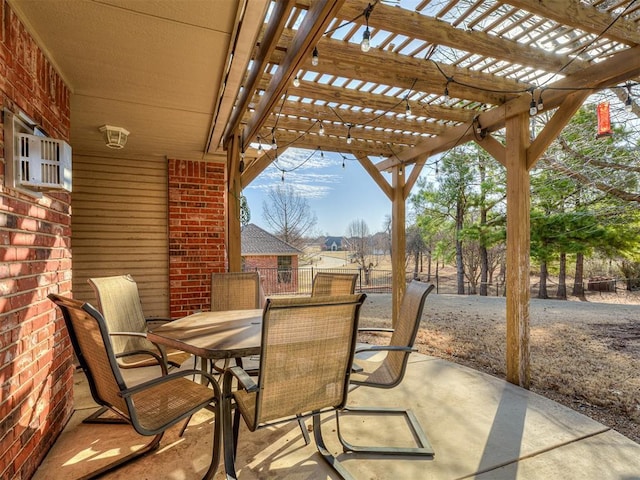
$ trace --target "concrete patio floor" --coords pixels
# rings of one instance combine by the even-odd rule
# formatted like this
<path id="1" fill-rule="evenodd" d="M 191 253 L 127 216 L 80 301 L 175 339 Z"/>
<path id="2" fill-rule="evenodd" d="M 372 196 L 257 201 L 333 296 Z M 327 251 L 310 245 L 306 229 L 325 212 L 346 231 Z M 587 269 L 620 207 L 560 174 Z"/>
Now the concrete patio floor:
<path id="1" fill-rule="evenodd" d="M 349 472 L 357 479 L 411 479 L 548 480 L 552 479 L 611 480 L 640 480 L 640 445 L 583 415 L 538 395 L 483 373 L 433 357 L 413 354 L 403 383 L 392 390 L 357 388 L 350 393 L 349 405 L 409 406 L 418 418 L 435 450 L 434 458 L 390 457 L 343 454 L 335 433 L 334 415 L 323 416 L 323 431 L 327 445 L 338 457 Z M 34 480 L 57 480 L 78 478 L 118 455 L 142 444 L 146 438 L 137 436 L 129 426 L 84 425 L 80 421 L 95 409 L 82 373 L 76 373 L 75 414 L 34 476 Z M 321 459 L 313 442 L 305 447 L 296 423 L 251 433 L 243 426 L 240 432 L 237 466 L 240 479 L 269 479 L 278 478 L 311 480 L 339 478 Z M 210 460 L 212 415 L 205 411 L 193 418 L 182 439 L 178 437 L 179 425 L 168 431 L 158 450 L 104 477 L 108 479 L 197 479 L 204 472 Z M 412 440 L 404 423 L 385 422 L 379 417 L 345 417 L 341 423 L 346 437 L 356 443 L 372 443 L 376 437 L 388 444 L 393 441 L 406 444 Z M 215 479 L 224 478 L 222 461 Z"/>

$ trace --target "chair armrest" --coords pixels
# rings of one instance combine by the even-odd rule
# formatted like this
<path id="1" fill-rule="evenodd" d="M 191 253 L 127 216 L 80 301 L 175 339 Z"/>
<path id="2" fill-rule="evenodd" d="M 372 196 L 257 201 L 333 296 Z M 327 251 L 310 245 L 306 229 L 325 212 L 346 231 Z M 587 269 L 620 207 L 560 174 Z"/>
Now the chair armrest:
<path id="1" fill-rule="evenodd" d="M 395 329 L 391 328 L 387 328 L 367 327 L 362 327 L 357 329 L 359 333 L 364 332 L 382 332 L 393 333 Z"/>
<path id="2" fill-rule="evenodd" d="M 111 336 L 126 336 L 139 337 L 146 338 L 146 333 L 138 332 L 121 332 L 115 331 L 117 332 L 109 332 L 110 337 Z"/>
<path id="3" fill-rule="evenodd" d="M 150 350 L 133 350 L 116 354 L 116 358 L 120 358 L 125 356 L 129 356 L 139 354 L 147 354 L 154 357 L 160 366 L 165 376 L 168 370 L 167 365 L 168 363 L 164 349 L 159 345 L 148 340 L 146 333 L 138 332 L 109 332 L 109 336 L 127 336 L 147 339 L 148 342 L 156 348 L 159 354 L 157 354 Z"/>
<path id="4" fill-rule="evenodd" d="M 258 386 L 252 377 L 245 370 L 238 366 L 233 366 L 225 369 L 225 375 L 229 375 L 235 377 L 238 381 L 240 387 L 248 392 L 254 392 L 258 390 Z"/>
<path id="5" fill-rule="evenodd" d="M 412 352 L 416 352 L 419 350 L 414 347 L 394 346 L 372 345 L 365 345 L 367 346 L 357 347 L 355 353 L 369 352 L 380 351 L 399 351 Z"/>
<path id="6" fill-rule="evenodd" d="M 214 377 L 208 373 L 201 370 L 190 369 L 188 370 L 181 370 L 161 377 L 157 377 L 153 379 L 131 387 L 120 391 L 119 394 L 121 397 L 126 398 L 154 386 L 168 382 L 176 378 L 197 375 L 205 376 L 209 380 L 209 384 L 213 387 L 215 394 L 218 399 L 220 398 L 220 388 Z"/>

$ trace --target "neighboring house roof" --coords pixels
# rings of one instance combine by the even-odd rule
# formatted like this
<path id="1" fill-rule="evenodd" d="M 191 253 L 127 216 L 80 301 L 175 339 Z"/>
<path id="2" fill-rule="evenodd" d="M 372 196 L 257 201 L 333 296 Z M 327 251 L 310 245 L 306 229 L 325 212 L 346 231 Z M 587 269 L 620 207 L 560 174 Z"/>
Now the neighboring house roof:
<path id="1" fill-rule="evenodd" d="M 324 245 L 328 247 L 335 243 L 337 246 L 341 246 L 343 239 L 343 237 L 335 237 L 329 236 L 331 237 L 327 237 L 324 243 Z"/>
<path id="2" fill-rule="evenodd" d="M 241 228 L 241 256 L 254 255 L 299 255 L 303 253 L 301 250 L 281 240 L 268 232 L 253 224 L 249 224 Z"/>

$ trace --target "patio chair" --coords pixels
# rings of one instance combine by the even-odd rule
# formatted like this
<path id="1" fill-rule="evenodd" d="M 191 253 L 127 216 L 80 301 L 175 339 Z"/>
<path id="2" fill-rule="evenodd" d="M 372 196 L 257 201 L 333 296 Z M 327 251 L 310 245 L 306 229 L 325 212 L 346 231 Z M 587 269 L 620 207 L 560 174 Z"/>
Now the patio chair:
<path id="1" fill-rule="evenodd" d="M 234 272 L 212 273 L 211 278 L 211 311 L 254 309 L 263 308 L 265 299 L 261 284 L 259 272 L 256 271 L 252 272 Z"/>
<path id="2" fill-rule="evenodd" d="M 263 308 L 265 301 L 265 297 L 262 286 L 260 276 L 258 271 L 251 272 L 224 272 L 211 274 L 211 311 L 239 310 L 250 309 L 259 309 Z M 230 360 L 226 359 L 220 367 L 212 360 L 210 364 L 210 372 L 215 371 L 221 373 L 227 368 Z M 238 358 L 236 361 L 238 365 L 242 366 L 243 359 Z M 256 357 L 249 360 L 257 361 Z M 258 373 L 253 368 L 252 373 Z"/>
<path id="3" fill-rule="evenodd" d="M 98 307 L 106 322 L 109 334 L 118 363 L 121 368 L 133 368 L 157 365 L 156 361 L 146 353 L 150 351 L 157 352 L 158 347 L 146 339 L 148 325 L 154 323 L 166 323 L 171 319 L 153 318 L 145 319 L 136 282 L 129 274 L 117 276 L 89 278 L 88 282 L 95 292 Z M 176 349 L 165 348 L 167 365 L 178 367 L 188 359 L 191 355 Z M 131 352 L 140 352 L 140 355 L 132 355 Z"/>
<path id="4" fill-rule="evenodd" d="M 320 272 L 315 275 L 312 285 L 311 297 L 322 296 L 327 296 L 349 294 L 353 294 L 355 290 L 355 286 L 358 275 L 356 274 Z"/>
<path id="5" fill-rule="evenodd" d="M 157 355 L 159 348 L 146 339 L 148 325 L 154 323 L 166 323 L 171 319 L 145 318 L 142 307 L 136 282 L 129 274 L 116 276 L 89 278 L 88 282 L 94 290 L 98 308 L 105 320 L 113 350 L 119 367 L 125 369 L 146 367 L 159 365 L 165 374 L 169 367 L 178 367 L 192 355 L 176 349 L 168 348 L 161 349 L 163 361 L 158 362 Z M 120 418 L 102 417 L 107 409 L 100 409 L 85 419 L 83 423 L 121 423 Z"/>
<path id="6" fill-rule="evenodd" d="M 119 467 L 153 450 L 157 449 L 166 429 L 204 408 L 212 408 L 215 416 L 212 459 L 204 479 L 213 479 L 220 457 L 220 388 L 214 379 L 210 378 L 212 389 L 185 378 L 201 371 L 186 370 L 160 376 L 132 387 L 127 386 L 120 372 L 104 318 L 98 311 L 89 304 L 67 298 L 52 293 L 47 297 L 60 307 L 77 358 L 86 376 L 93 399 L 98 404 L 109 409 L 132 425 L 139 435 L 154 436 L 144 447 L 97 470 L 82 478 L 94 478 Z M 155 354 L 157 363 L 161 361 L 160 354 Z"/>
<path id="7" fill-rule="evenodd" d="M 225 371 L 223 383 L 223 422 L 225 467 L 228 479 L 236 479 L 235 462 L 240 414 L 251 432 L 261 428 L 290 421 L 296 421 L 300 416 L 313 417 L 313 428 L 316 445 L 323 458 L 344 478 L 352 478 L 325 446 L 320 425 L 320 413 L 341 408 L 346 404 L 351 366 L 354 354 L 360 308 L 367 295 L 360 294 L 318 298 L 306 297 L 268 299 L 263 313 L 262 340 L 259 374 L 257 382 L 238 366 L 231 367 Z M 232 400 L 236 401 L 232 428 Z M 237 379 L 238 390 L 231 390 L 236 383 Z"/>
<path id="8" fill-rule="evenodd" d="M 351 385 L 380 388 L 392 388 L 398 385 L 403 379 L 410 353 L 417 350 L 413 347 L 418 330 L 426 298 L 435 287 L 431 284 L 423 283 L 414 280 L 408 286 L 401 303 L 395 329 L 373 328 L 361 328 L 358 332 L 392 332 L 389 344 L 384 346 L 374 345 L 358 346 L 356 354 L 366 352 L 386 352 L 384 359 L 379 362 L 362 360 L 357 356 L 355 363 L 358 367 L 351 376 Z M 338 436 L 346 452 L 401 455 L 434 456 L 434 451 L 416 417 L 410 409 L 371 407 L 347 407 L 342 412 L 363 415 L 400 415 L 405 418 L 418 446 L 410 447 L 360 446 L 351 444 L 344 439 L 340 430 L 340 413 L 336 413 Z"/>

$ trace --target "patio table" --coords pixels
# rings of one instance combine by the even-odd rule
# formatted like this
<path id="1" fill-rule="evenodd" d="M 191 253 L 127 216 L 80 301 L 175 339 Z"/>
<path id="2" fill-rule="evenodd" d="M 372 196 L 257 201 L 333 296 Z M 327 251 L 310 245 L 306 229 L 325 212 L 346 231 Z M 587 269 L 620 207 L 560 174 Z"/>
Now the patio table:
<path id="1" fill-rule="evenodd" d="M 192 354 L 203 359 L 221 359 L 245 357 L 260 354 L 263 309 L 252 309 L 250 310 L 240 310 L 209 312 L 199 312 L 165 324 L 148 332 L 147 337 L 150 341 L 162 345 L 179 349 Z"/>

